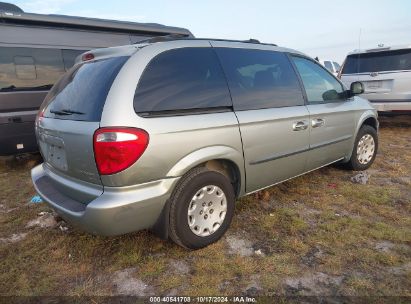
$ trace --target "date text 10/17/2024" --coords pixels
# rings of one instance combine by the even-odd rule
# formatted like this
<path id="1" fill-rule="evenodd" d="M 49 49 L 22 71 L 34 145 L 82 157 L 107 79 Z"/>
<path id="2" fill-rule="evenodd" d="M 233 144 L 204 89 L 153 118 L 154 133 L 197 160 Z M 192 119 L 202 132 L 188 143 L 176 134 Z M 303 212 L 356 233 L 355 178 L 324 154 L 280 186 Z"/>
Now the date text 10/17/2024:
<path id="1" fill-rule="evenodd" d="M 150 303 L 257 303 L 256 298 L 252 297 L 244 296 L 235 296 L 231 297 L 221 296 L 223 297 L 202 296 L 194 297 L 165 296 L 161 297 L 150 297 L 149 299 Z"/>

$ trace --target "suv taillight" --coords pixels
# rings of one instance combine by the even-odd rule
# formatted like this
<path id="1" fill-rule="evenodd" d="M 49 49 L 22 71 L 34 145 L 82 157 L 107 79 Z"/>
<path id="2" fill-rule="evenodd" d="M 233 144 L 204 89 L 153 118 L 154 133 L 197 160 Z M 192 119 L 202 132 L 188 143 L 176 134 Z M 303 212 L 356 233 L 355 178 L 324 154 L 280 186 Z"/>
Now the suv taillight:
<path id="1" fill-rule="evenodd" d="M 95 158 L 98 170 L 101 175 L 108 175 L 117 173 L 129 167 L 137 161 L 145 151 L 149 141 L 149 136 L 147 132 L 141 129 L 129 128 L 102 128 L 95 131 L 93 141 Z"/>

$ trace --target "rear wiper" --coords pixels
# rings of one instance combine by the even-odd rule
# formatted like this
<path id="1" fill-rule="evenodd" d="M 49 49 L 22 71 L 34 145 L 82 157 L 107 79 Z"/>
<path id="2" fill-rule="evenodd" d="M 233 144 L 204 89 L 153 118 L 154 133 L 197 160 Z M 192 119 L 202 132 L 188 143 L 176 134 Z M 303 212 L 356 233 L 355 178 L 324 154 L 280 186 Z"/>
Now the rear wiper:
<path id="1" fill-rule="evenodd" d="M 58 115 L 70 115 L 72 114 L 67 112 L 55 110 L 50 110 L 50 114 L 51 113 Z"/>
<path id="2" fill-rule="evenodd" d="M 58 115 L 71 115 L 73 114 L 84 115 L 85 113 L 77 111 L 75 111 L 67 109 L 63 109 L 59 110 L 50 110 L 50 114 L 51 113 Z"/>
<path id="3" fill-rule="evenodd" d="M 86 113 L 82 112 L 76 111 L 68 109 L 63 109 L 60 111 L 70 114 L 76 114 L 83 115 Z"/>

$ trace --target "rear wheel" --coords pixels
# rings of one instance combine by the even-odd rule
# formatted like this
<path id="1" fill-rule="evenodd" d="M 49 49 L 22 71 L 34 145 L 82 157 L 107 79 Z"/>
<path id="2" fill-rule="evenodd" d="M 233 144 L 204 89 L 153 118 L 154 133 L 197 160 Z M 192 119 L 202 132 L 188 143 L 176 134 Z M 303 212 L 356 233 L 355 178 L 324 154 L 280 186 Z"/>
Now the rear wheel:
<path id="1" fill-rule="evenodd" d="M 378 147 L 378 138 L 377 131 L 372 127 L 368 125 L 363 125 L 360 129 L 357 135 L 351 157 L 347 164 L 350 169 L 359 171 L 368 169 L 371 166 L 375 159 Z"/>
<path id="2" fill-rule="evenodd" d="M 170 213 L 169 234 L 172 240 L 181 246 L 191 249 L 199 249 L 215 242 L 221 238 L 229 227 L 233 215 L 235 202 L 235 196 L 233 188 L 228 178 L 219 172 L 209 170 L 203 167 L 199 167 L 192 170 L 184 176 L 176 187 L 170 199 Z"/>

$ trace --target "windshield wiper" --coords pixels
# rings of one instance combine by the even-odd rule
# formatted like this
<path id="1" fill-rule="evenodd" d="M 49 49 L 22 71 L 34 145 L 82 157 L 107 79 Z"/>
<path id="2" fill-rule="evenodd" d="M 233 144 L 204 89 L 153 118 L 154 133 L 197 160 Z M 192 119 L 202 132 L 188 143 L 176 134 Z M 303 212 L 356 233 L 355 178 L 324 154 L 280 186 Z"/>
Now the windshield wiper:
<path id="1" fill-rule="evenodd" d="M 71 115 L 73 114 L 84 115 L 85 113 L 77 111 L 75 111 L 67 109 L 63 109 L 59 110 L 50 110 L 50 114 L 51 113 L 58 115 Z"/>

